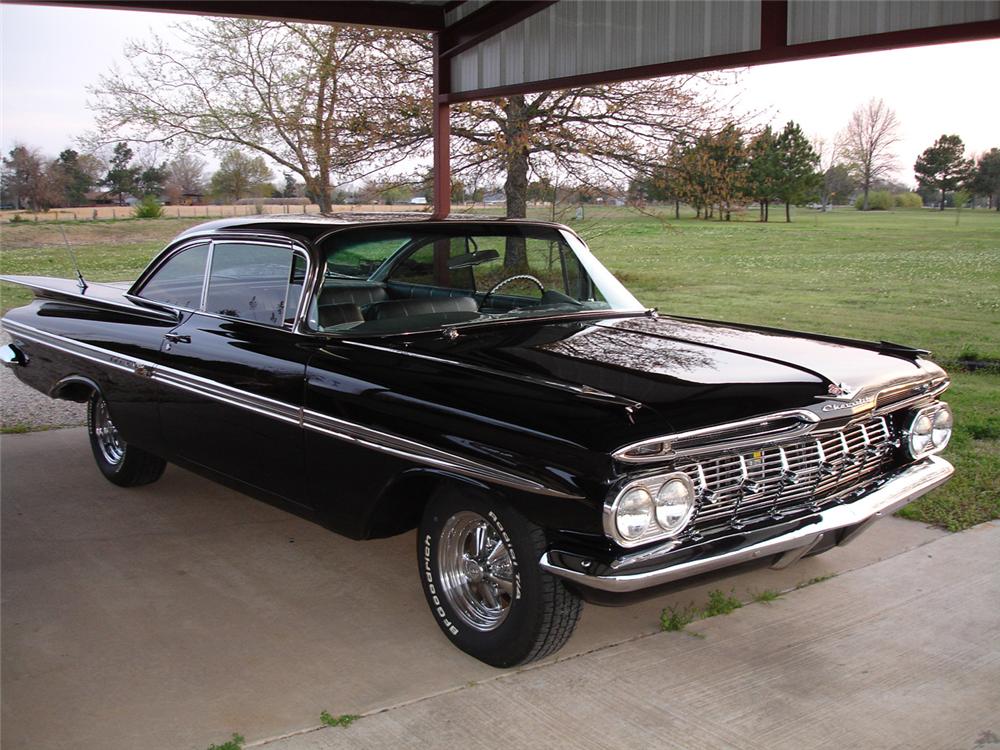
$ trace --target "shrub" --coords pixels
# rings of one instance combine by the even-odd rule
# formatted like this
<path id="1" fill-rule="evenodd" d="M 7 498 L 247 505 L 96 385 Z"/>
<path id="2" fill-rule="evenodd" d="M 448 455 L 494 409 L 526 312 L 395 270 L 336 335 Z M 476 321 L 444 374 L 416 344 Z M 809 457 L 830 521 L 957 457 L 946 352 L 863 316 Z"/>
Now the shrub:
<path id="1" fill-rule="evenodd" d="M 868 210 L 891 210 L 895 204 L 894 197 L 890 192 L 881 190 L 869 192 Z M 864 197 L 862 193 L 855 201 L 855 208 L 859 210 L 863 209 Z"/>
<path id="2" fill-rule="evenodd" d="M 900 193 L 893 196 L 894 198 L 895 207 L 908 209 L 913 208 L 923 208 L 923 201 L 920 195 L 912 192 Z"/>
<path id="3" fill-rule="evenodd" d="M 163 207 L 155 197 L 151 196 L 146 196 L 140 202 L 136 204 L 133 210 L 135 218 L 160 218 L 163 214 Z"/>

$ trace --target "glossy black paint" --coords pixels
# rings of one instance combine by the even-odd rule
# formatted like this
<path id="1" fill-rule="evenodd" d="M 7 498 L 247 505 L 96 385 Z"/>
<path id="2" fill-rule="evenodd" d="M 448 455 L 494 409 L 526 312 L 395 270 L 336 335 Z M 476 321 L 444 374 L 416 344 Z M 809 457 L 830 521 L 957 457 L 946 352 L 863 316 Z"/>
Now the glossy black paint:
<path id="1" fill-rule="evenodd" d="M 562 551 L 604 560 L 619 551 L 603 533 L 601 510 L 611 488 L 621 483 L 628 468 L 610 458 L 615 448 L 644 439 L 788 409 L 809 409 L 834 422 L 843 415 L 820 410 L 831 384 L 909 383 L 943 376 L 943 371 L 908 348 L 656 315 L 593 314 L 456 327 L 457 337 L 436 332 L 359 339 L 271 327 L 189 311 L 178 313 L 122 295 L 122 289 L 93 284 L 82 296 L 70 280 L 34 280 L 39 300 L 9 313 L 7 319 L 110 352 L 126 363 L 137 359 L 263 399 L 251 407 L 142 375 L 138 368 L 117 369 L 29 341 L 20 342 L 32 361 L 14 371 L 28 384 L 49 394 L 67 377 L 86 378 L 99 386 L 125 439 L 158 454 L 284 504 L 353 538 L 381 536 L 413 528 L 426 494 L 439 481 L 469 482 L 499 493 L 545 530 Z M 163 254 L 195 238 L 251 237 L 292 242 L 312 254 L 311 295 L 320 286 L 318 241 L 339 228 L 357 226 L 325 219 L 215 221 L 183 233 Z M 548 489 L 546 493 L 515 487 L 309 426 L 289 416 L 302 410 L 364 427 L 509 473 Z M 132 287 L 140 290 L 149 270 Z"/>

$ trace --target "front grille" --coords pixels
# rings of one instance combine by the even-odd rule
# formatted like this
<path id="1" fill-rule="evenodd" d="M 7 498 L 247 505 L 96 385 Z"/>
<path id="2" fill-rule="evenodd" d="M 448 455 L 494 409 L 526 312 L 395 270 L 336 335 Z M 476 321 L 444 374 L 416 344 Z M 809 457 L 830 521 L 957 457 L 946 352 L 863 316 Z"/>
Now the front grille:
<path id="1" fill-rule="evenodd" d="M 676 469 L 688 473 L 698 491 L 697 509 L 689 527 L 690 533 L 697 535 L 723 527 L 739 528 L 761 517 L 777 519 L 800 510 L 815 510 L 832 503 L 875 479 L 889 468 L 896 441 L 886 417 L 877 417 L 836 430 L 813 434 L 808 439 L 694 461 L 679 463 Z"/>

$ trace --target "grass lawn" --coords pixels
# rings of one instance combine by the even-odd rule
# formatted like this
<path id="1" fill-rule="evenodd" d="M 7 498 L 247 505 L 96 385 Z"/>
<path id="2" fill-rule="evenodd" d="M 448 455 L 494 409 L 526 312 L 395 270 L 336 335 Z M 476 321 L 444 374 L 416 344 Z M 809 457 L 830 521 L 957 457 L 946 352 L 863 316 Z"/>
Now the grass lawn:
<path id="1" fill-rule="evenodd" d="M 764 225 L 751 212 L 731 222 L 701 221 L 688 214 L 675 221 L 670 210 L 655 217 L 620 208 L 587 206 L 585 220 L 569 222 L 642 302 L 665 312 L 890 341 L 931 349 L 936 360 L 947 366 L 959 358 L 1000 361 L 1000 214 L 983 210 L 956 212 L 918 210 L 862 213 L 849 208 L 826 213 L 802 209 L 794 211 L 792 224 L 784 224 L 782 210 L 771 213 L 777 221 Z M 905 508 L 904 516 L 957 529 L 1000 516 L 1000 373 L 967 373 L 951 368 L 954 385 L 946 397 L 956 410 L 956 434 L 947 454 L 959 471 L 946 487 Z M 173 235 L 201 220 L 163 219 L 63 223 L 88 280 L 132 279 Z M 0 273 L 72 276 L 59 225 L 4 225 L 0 231 Z M 25 303 L 31 296 L 23 290 L 2 284 L 0 301 L 4 310 Z M 548 218 L 547 210 L 538 209 L 536 218 Z"/>

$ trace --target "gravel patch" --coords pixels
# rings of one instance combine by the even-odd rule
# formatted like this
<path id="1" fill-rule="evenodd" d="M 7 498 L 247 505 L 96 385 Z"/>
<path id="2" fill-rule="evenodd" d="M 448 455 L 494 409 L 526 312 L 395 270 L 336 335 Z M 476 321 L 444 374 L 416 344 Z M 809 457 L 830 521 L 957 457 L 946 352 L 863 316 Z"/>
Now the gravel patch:
<path id="1" fill-rule="evenodd" d="M 85 405 L 69 401 L 52 399 L 20 382 L 9 367 L 0 366 L 0 426 L 6 429 L 17 428 L 34 429 L 56 427 L 78 426 L 86 423 Z M 0 346 L 9 343 L 11 338 L 5 333 L 0 333 Z"/>

